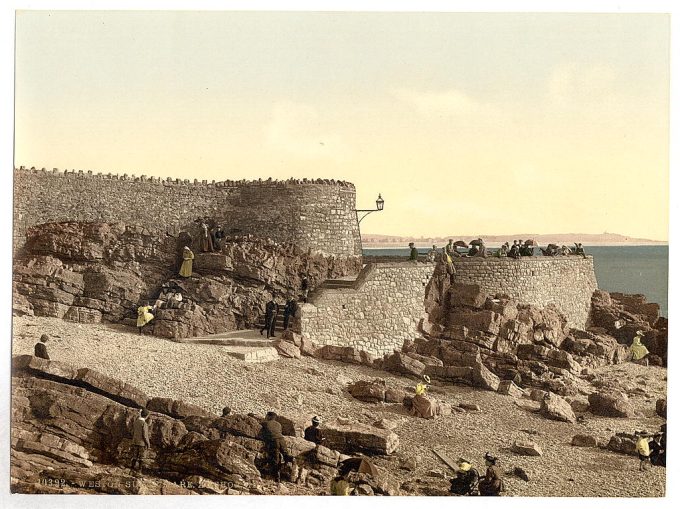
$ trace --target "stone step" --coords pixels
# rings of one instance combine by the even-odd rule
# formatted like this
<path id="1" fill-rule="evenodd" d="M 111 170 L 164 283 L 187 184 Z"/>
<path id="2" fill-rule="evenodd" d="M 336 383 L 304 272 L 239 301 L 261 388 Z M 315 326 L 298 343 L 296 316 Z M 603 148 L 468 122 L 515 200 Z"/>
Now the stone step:
<path id="1" fill-rule="evenodd" d="M 267 339 L 259 335 L 259 331 L 253 330 L 239 330 L 210 335 L 204 337 L 188 338 L 176 338 L 171 341 L 187 344 L 205 344 L 218 346 L 224 349 L 225 353 L 231 356 L 244 361 L 256 363 L 273 361 L 279 358 L 278 351 L 273 347 L 274 339 Z"/>
<path id="2" fill-rule="evenodd" d="M 275 348 L 272 347 L 256 348 L 237 346 L 233 346 L 231 347 L 227 347 L 226 353 L 231 356 L 249 363 L 261 363 L 274 361 L 279 359 L 279 355 Z"/>

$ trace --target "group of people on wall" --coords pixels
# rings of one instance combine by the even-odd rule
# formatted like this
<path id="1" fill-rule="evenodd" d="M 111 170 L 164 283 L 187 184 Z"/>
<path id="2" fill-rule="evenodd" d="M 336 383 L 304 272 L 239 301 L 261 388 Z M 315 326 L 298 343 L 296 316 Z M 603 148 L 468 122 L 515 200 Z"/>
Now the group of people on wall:
<path id="1" fill-rule="evenodd" d="M 581 243 L 574 243 L 574 248 L 570 248 L 565 245 L 560 246 L 551 243 L 545 248 L 540 248 L 534 240 L 514 240 L 511 246 L 508 241 L 504 243 L 495 251 L 486 247 L 483 239 L 479 238 L 467 243 L 461 240 L 454 242 L 451 238 L 441 251 L 435 245 L 427 252 L 426 261 L 435 262 L 440 254 L 443 258 L 496 257 L 500 258 L 505 257 L 516 259 L 535 256 L 537 247 L 543 256 L 561 256 L 578 255 L 586 258 L 585 251 Z M 419 260 L 420 253 L 412 241 L 409 245 L 409 260 Z"/>

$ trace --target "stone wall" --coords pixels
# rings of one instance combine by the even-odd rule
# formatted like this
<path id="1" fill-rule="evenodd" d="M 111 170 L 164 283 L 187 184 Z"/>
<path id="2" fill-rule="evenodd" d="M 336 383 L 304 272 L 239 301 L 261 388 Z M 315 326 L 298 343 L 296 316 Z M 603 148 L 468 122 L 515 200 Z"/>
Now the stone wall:
<path id="1" fill-rule="evenodd" d="M 567 257 L 527 257 L 517 260 L 509 258 L 455 258 L 454 263 L 456 270 L 455 282 L 465 284 L 478 284 L 484 292 L 490 294 L 504 293 L 521 303 L 532 304 L 543 307 L 553 302 L 565 315 L 571 327 L 585 329 L 588 320 L 593 292 L 597 289 L 597 284 L 592 257 L 569 256 Z"/>
<path id="2" fill-rule="evenodd" d="M 336 180 L 237 181 L 209 182 L 139 176 L 94 174 L 90 172 L 51 171 L 19 168 L 14 170 L 14 252 L 24 246 L 26 230 L 31 226 L 48 222 L 75 221 L 120 222 L 130 225 L 143 226 L 156 233 L 175 235 L 184 230 L 196 230 L 195 219 L 200 216 L 209 216 L 222 224 L 228 234 L 236 235 L 251 234 L 281 242 L 292 242 L 302 248 L 339 256 L 361 255 L 361 244 L 355 208 L 355 189 L 353 184 Z"/>
<path id="3" fill-rule="evenodd" d="M 311 296 L 310 303 L 302 305 L 300 318 L 301 334 L 319 345 L 351 346 L 374 355 L 379 356 L 400 349 L 405 339 L 412 339 L 418 335 L 418 325 L 424 313 L 425 286 L 432 276 L 435 264 L 417 262 L 372 263 L 366 265 L 351 288 L 321 289 Z"/>

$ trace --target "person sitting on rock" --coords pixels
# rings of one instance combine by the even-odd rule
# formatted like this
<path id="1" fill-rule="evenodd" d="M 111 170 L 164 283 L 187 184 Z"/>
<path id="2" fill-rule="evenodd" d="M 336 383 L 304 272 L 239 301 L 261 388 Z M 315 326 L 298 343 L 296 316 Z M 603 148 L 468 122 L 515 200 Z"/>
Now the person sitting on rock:
<path id="1" fill-rule="evenodd" d="M 643 331 L 638 330 L 630 348 L 631 354 L 631 358 L 632 362 L 639 364 L 646 365 L 648 364 L 647 356 L 649 353 L 648 349 L 641 343 L 642 336 L 645 335 Z"/>
<path id="2" fill-rule="evenodd" d="M 572 250 L 568 247 L 566 245 L 562 245 L 560 252 L 562 256 L 567 256 L 572 254 Z"/>
<path id="3" fill-rule="evenodd" d="M 188 278 L 192 276 L 192 267 L 194 258 L 194 254 L 188 246 L 183 247 L 183 261 L 179 273 L 180 276 Z"/>
<path id="4" fill-rule="evenodd" d="M 133 440 L 134 454 L 131 468 L 134 470 L 141 469 L 143 459 L 144 459 L 146 449 L 150 448 L 150 440 L 147 419 L 149 415 L 149 411 L 145 408 L 140 410 L 140 414 L 137 419 L 133 422 Z"/>
<path id="5" fill-rule="evenodd" d="M 637 437 L 636 446 L 636 451 L 640 460 L 639 471 L 647 470 L 649 464 L 651 466 L 650 453 L 649 436 L 645 433 L 640 431 L 636 431 L 634 435 Z"/>
<path id="6" fill-rule="evenodd" d="M 139 330 L 139 334 L 142 334 L 142 328 L 151 321 L 155 318 L 152 312 L 155 308 L 150 305 L 145 305 L 137 307 L 137 326 Z"/>
<path id="7" fill-rule="evenodd" d="M 473 469 L 469 461 L 462 458 L 458 459 L 458 468 L 456 471 L 456 477 L 450 480 L 451 485 L 449 491 L 456 495 L 471 495 L 475 489 L 479 479 L 479 475 L 477 471 Z"/>
<path id="8" fill-rule="evenodd" d="M 260 435 L 265 445 L 265 449 L 267 457 L 267 463 L 269 471 L 279 483 L 281 478 L 281 469 L 285 461 L 289 458 L 286 450 L 284 437 L 283 437 L 281 424 L 276 420 L 277 414 L 270 410 L 266 415 L 265 420 L 262 424 Z"/>
<path id="9" fill-rule="evenodd" d="M 49 337 L 47 334 L 42 334 L 40 338 L 38 343 L 35 344 L 34 349 L 34 354 L 35 356 L 43 359 L 50 360 L 45 343 L 48 341 Z"/>
<path id="10" fill-rule="evenodd" d="M 502 478 L 500 469 L 496 466 L 498 459 L 488 452 L 484 456 L 487 468 L 486 473 L 480 480 L 478 486 L 480 495 L 485 496 L 500 496 L 503 486 Z"/>
<path id="11" fill-rule="evenodd" d="M 424 382 L 420 382 L 416 385 L 415 394 L 411 401 L 411 414 L 417 417 L 428 419 L 433 419 L 436 415 L 440 415 L 441 411 L 438 403 L 429 399 L 426 394 L 430 380 L 428 376 L 424 374 Z"/>
<path id="12" fill-rule="evenodd" d="M 433 245 L 431 250 L 427 252 L 427 261 L 430 262 L 434 262 L 436 261 L 437 253 L 437 249 L 436 245 Z"/>
<path id="13" fill-rule="evenodd" d="M 323 433 L 320 427 L 321 421 L 321 417 L 315 416 L 312 420 L 312 425 L 308 427 L 304 430 L 304 439 L 308 441 L 312 442 L 320 446 L 324 440 Z"/>

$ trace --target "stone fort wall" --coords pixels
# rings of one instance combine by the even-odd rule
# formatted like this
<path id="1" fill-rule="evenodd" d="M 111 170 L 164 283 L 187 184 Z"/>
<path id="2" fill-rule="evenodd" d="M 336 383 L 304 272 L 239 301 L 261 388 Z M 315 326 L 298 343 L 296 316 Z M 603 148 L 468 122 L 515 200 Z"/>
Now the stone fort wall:
<path id="1" fill-rule="evenodd" d="M 26 169 L 22 168 L 14 170 L 14 252 L 24 245 L 26 230 L 31 226 L 47 222 L 80 221 L 121 222 L 134 225 L 142 225 L 160 234 L 176 235 L 183 230 L 196 231 L 194 220 L 200 216 L 209 216 L 220 223 L 228 234 L 251 234 L 281 242 L 293 242 L 302 248 L 338 256 L 361 256 L 361 243 L 355 207 L 356 198 L 354 184 L 333 180 L 241 181 L 193 181 L 177 179 L 67 171 Z"/>
<path id="2" fill-rule="evenodd" d="M 466 284 L 479 284 L 482 290 L 491 295 L 504 293 L 523 303 L 532 304 L 543 307 L 552 302 L 566 315 L 569 325 L 576 328 L 585 328 L 588 320 L 593 292 L 597 289 L 597 285 L 592 256 L 539 257 L 525 257 L 518 260 L 510 258 L 454 258 L 454 264 L 456 271 L 455 282 Z"/>
<path id="3" fill-rule="evenodd" d="M 418 336 L 418 325 L 424 314 L 425 287 L 432 276 L 435 267 L 433 263 L 396 262 L 392 263 L 370 263 L 365 266 L 351 288 L 319 289 L 311 296 L 310 303 L 302 305 L 300 317 L 301 334 L 319 345 L 351 346 L 376 356 L 381 356 L 400 349 L 405 339 L 412 339 Z"/>
<path id="4" fill-rule="evenodd" d="M 424 312 L 425 287 L 433 274 L 435 265 L 431 263 L 397 262 L 368 262 L 355 282 L 348 288 L 322 288 L 312 295 L 310 302 L 301 307 L 300 322 L 302 335 L 321 345 L 351 346 L 377 356 L 381 356 L 400 349 L 405 339 L 412 339 L 420 335 L 418 327 Z M 597 288 L 592 256 L 586 258 L 572 256 L 549 258 L 534 257 L 517 260 L 501 258 L 455 258 L 456 282 L 467 284 L 477 284 L 488 294 L 504 293 L 522 303 L 544 306 L 552 302 L 565 314 L 571 327 L 585 329 L 588 320 L 592 294 Z"/>

